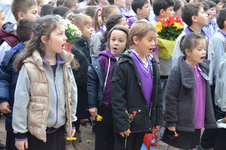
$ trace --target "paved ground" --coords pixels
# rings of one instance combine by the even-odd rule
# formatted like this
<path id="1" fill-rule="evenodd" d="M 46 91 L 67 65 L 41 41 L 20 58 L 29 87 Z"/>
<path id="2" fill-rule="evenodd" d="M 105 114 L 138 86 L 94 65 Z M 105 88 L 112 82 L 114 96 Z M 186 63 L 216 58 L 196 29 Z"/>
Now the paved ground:
<path id="1" fill-rule="evenodd" d="M 90 124 L 88 122 L 86 126 L 81 126 L 81 133 L 82 143 L 79 144 L 79 148 L 76 150 L 94 150 L 95 148 L 95 135 L 92 131 L 92 128 Z M 2 114 L 2 116 L 0 120 L 0 138 L 1 142 L 5 144 L 6 135 L 5 126 L 5 118 Z M 158 150 L 166 150 L 166 144 L 160 141 L 159 143 L 158 141 L 158 146 L 152 147 L 153 149 Z M 69 150 L 75 150 L 72 145 L 68 145 L 66 149 Z M 91 142 L 92 143 L 87 143 L 87 140 L 90 140 Z"/>

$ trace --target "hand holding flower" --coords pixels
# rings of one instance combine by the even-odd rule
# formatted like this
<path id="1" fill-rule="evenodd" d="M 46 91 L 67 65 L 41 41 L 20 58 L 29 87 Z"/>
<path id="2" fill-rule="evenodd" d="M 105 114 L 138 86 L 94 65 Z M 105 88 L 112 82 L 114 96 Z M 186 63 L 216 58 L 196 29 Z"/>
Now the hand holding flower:
<path id="1" fill-rule="evenodd" d="M 123 137 L 125 136 L 129 136 L 131 132 L 130 129 L 127 130 L 123 132 L 118 133 Z"/>

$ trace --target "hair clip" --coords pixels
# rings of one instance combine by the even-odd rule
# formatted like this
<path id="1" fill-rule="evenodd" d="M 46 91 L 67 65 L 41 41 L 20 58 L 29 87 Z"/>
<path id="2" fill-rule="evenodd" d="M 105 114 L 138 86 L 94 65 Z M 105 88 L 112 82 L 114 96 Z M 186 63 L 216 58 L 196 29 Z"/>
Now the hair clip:
<path id="1" fill-rule="evenodd" d="M 101 6 L 100 10 L 102 14 L 103 11 L 103 6 L 101 4 L 100 8 Z"/>

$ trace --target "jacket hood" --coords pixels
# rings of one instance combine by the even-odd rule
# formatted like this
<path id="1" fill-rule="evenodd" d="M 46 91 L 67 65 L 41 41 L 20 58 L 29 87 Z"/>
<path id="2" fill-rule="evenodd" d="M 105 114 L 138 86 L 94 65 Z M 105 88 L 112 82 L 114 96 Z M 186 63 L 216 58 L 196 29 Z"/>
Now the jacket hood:
<path id="1" fill-rule="evenodd" d="M 0 29 L 0 39 L 4 37 L 11 36 L 15 36 L 14 32 L 15 32 L 14 28 L 14 24 L 13 24 L 9 22 L 8 22 L 4 24 L 3 24 L 1 28 Z"/>
<path id="2" fill-rule="evenodd" d="M 98 54 L 100 58 L 101 56 L 113 59 L 116 59 L 111 52 L 111 50 L 106 51 L 108 50 L 103 50 L 105 51 L 100 51 Z"/>
<path id="3" fill-rule="evenodd" d="M 185 61 L 185 56 L 180 56 L 178 60 L 178 64 L 181 76 L 182 83 L 185 87 L 190 89 L 194 87 L 195 82 L 194 78 L 193 71 L 190 67 Z M 209 62 L 211 61 L 204 59 L 202 63 L 199 64 L 200 69 L 201 67 L 202 72 L 206 74 L 207 75 L 208 75 L 209 69 Z"/>

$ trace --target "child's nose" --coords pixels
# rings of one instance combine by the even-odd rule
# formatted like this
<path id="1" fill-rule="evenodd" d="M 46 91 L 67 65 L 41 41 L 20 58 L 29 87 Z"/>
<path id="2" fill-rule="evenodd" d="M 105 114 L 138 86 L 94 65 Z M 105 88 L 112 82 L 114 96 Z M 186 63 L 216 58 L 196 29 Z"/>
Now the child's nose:
<path id="1" fill-rule="evenodd" d="M 68 40 L 67 39 L 66 35 L 64 35 L 64 41 Z"/>

